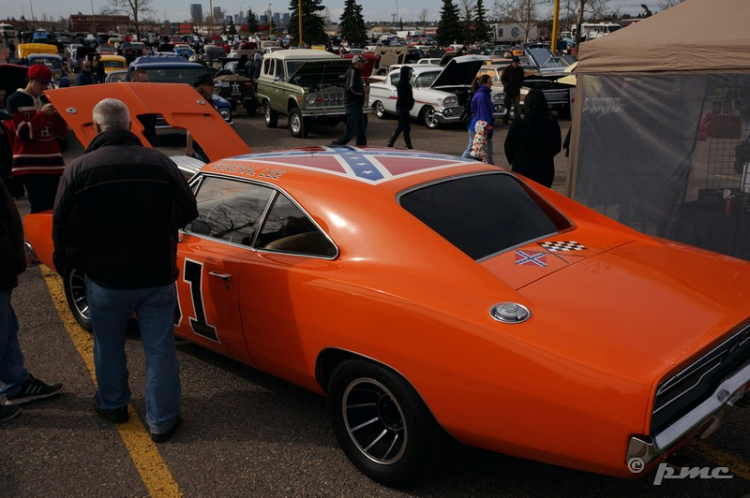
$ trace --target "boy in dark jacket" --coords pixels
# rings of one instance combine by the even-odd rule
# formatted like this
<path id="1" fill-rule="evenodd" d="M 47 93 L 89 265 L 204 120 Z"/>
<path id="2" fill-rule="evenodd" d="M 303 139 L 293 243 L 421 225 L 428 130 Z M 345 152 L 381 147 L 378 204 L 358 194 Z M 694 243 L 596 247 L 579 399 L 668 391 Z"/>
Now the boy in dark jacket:
<path id="1" fill-rule="evenodd" d="M 397 99 L 396 106 L 398 113 L 398 124 L 392 135 L 388 140 L 387 147 L 392 147 L 400 134 L 403 131 L 405 143 L 408 149 L 413 149 L 410 137 L 410 124 L 411 120 L 410 116 L 410 112 L 413 107 L 415 102 L 411 82 L 411 78 L 413 74 L 413 68 L 406 66 L 402 66 L 400 70 L 400 77 L 397 86 Z"/>

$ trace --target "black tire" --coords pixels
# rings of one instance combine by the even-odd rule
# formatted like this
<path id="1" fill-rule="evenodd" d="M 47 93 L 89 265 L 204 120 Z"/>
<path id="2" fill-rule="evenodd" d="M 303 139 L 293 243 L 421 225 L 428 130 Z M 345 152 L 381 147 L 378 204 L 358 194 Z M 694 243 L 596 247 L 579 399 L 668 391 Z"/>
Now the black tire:
<path id="1" fill-rule="evenodd" d="M 278 113 L 271 108 L 270 102 L 266 101 L 264 111 L 265 119 L 265 123 L 267 128 L 276 128 L 278 121 Z"/>
<path id="2" fill-rule="evenodd" d="M 302 116 L 301 112 L 298 108 L 294 108 L 289 111 L 288 118 L 288 127 L 291 135 L 296 138 L 305 138 L 309 134 L 310 120 Z"/>
<path id="3" fill-rule="evenodd" d="M 435 116 L 435 112 L 434 108 L 430 106 L 426 106 L 422 111 L 422 123 L 430 129 L 437 129 L 440 124 L 437 120 Z"/>
<path id="4" fill-rule="evenodd" d="M 78 324 L 83 328 L 91 332 L 93 331 L 86 295 L 85 280 L 85 274 L 81 271 L 70 268 L 66 268 L 63 277 L 63 284 L 67 302 L 72 315 Z"/>
<path id="5" fill-rule="evenodd" d="M 375 115 L 380 119 L 387 119 L 387 114 L 381 101 L 379 101 L 379 100 L 375 102 L 373 106 Z"/>
<path id="6" fill-rule="evenodd" d="M 371 479 L 384 485 L 396 487 L 412 484 L 431 468 L 447 447 L 447 438 L 413 387 L 395 372 L 373 363 L 362 360 L 348 360 L 339 365 L 333 372 L 328 390 L 328 403 L 329 415 L 337 440 L 352 463 Z"/>

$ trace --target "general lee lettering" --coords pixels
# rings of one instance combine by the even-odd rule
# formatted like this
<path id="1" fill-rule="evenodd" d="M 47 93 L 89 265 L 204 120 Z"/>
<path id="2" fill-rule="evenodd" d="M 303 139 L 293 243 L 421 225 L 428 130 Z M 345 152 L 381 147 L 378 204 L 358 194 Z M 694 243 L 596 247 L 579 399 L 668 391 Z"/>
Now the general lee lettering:
<path id="1" fill-rule="evenodd" d="M 257 166 L 228 163 L 218 163 L 211 165 L 211 170 L 216 172 L 229 173 L 252 177 L 253 176 L 275 180 L 279 179 L 286 171 L 268 168 L 264 168 Z"/>

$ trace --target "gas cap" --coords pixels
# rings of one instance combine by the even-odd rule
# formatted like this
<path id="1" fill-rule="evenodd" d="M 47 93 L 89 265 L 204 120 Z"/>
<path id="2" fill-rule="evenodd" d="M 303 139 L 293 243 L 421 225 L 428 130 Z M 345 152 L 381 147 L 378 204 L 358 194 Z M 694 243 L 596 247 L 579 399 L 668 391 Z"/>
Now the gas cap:
<path id="1" fill-rule="evenodd" d="M 492 308 L 490 314 L 496 320 L 505 323 L 520 323 L 526 321 L 531 315 L 530 311 L 524 306 L 518 303 L 504 302 L 496 305 Z"/>

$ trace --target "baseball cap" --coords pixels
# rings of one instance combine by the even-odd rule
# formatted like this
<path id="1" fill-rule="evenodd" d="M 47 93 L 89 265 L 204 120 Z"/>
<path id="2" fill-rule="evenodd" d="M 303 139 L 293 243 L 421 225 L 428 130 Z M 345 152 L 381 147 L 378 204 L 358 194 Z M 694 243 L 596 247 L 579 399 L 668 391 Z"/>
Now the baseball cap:
<path id="1" fill-rule="evenodd" d="M 352 59 L 352 63 L 365 62 L 366 59 L 363 57 L 359 55 L 355 55 Z"/>
<path id="2" fill-rule="evenodd" d="M 33 64 L 29 69 L 27 74 L 30 79 L 34 79 L 45 83 L 49 83 L 53 80 L 51 70 L 45 66 L 41 64 Z"/>
<path id="3" fill-rule="evenodd" d="M 511 60 L 513 62 L 520 62 L 520 58 L 517 56 L 513 56 Z"/>
<path id="4" fill-rule="evenodd" d="M 202 74 L 204 75 L 199 76 L 197 80 L 195 81 L 194 86 L 196 88 L 201 85 L 204 84 L 208 84 L 215 87 L 215 83 L 211 77 L 207 74 Z"/>

